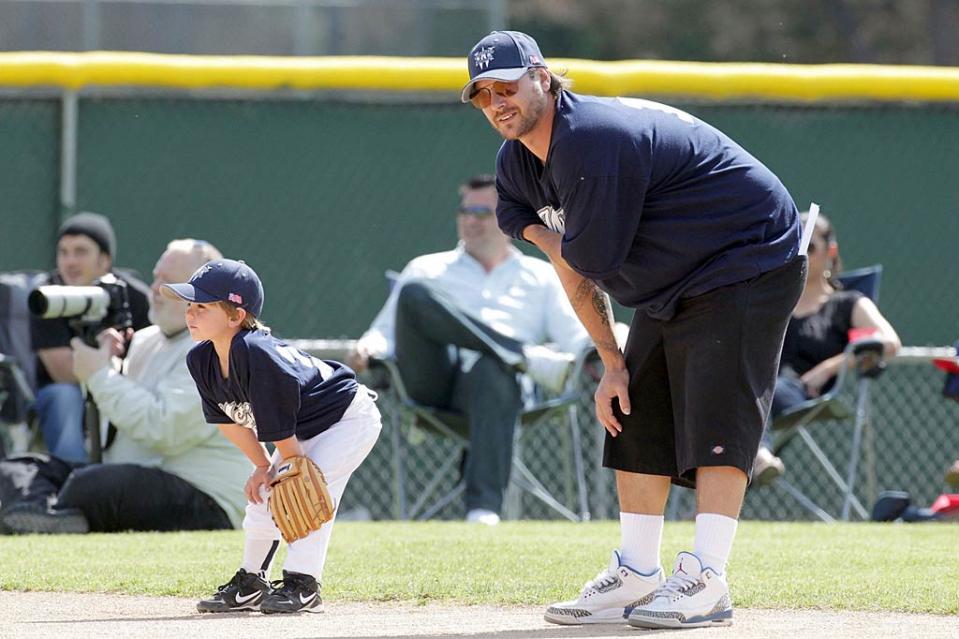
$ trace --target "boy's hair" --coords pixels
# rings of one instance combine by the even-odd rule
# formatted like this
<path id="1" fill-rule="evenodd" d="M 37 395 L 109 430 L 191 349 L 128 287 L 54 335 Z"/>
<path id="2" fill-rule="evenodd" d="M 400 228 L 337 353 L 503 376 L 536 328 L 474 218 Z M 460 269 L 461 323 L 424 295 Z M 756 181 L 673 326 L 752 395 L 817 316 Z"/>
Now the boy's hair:
<path id="1" fill-rule="evenodd" d="M 241 329 L 248 330 L 266 329 L 267 327 L 251 313 L 247 311 L 245 316 L 240 326 Z M 235 319 L 238 315 L 239 307 L 229 302 L 219 301 L 215 303 L 220 306 L 230 319 Z"/>

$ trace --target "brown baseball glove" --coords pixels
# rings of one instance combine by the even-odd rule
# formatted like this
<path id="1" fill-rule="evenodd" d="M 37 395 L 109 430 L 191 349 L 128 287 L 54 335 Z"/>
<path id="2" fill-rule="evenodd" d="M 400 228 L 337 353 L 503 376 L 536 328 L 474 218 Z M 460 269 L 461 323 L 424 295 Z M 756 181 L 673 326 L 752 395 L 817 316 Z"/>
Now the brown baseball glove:
<path id="1" fill-rule="evenodd" d="M 324 476 L 312 459 L 304 456 L 294 456 L 284 460 L 278 465 L 275 476 L 270 484 L 269 508 L 273 519 L 284 539 L 288 543 L 304 537 L 316 530 L 333 518 L 335 506 L 329 494 Z"/>

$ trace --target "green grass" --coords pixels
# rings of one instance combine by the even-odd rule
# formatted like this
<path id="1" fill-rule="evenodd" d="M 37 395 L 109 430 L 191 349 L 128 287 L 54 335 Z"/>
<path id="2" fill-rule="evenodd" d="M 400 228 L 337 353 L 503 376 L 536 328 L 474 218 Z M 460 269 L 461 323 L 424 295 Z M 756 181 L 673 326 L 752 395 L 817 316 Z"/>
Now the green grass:
<path id="1" fill-rule="evenodd" d="M 456 602 L 468 604 L 542 604 L 569 596 L 602 568 L 619 540 L 618 522 L 578 524 L 539 522 L 505 523 L 494 529 L 457 523 L 340 523 L 336 527 L 326 567 L 324 595 L 333 600 Z M 863 610 L 956 614 L 959 610 L 959 556 L 955 552 L 957 531 L 955 525 L 825 524 L 744 522 L 740 526 L 728 573 L 735 605 L 748 608 Z M 199 597 L 229 579 L 242 554 L 242 532 L 227 532 L 61 536 L 4 537 L 0 545 L 0 590 L 90 591 Z M 692 544 L 692 523 L 669 523 L 664 536 L 663 559 L 668 567 L 674 554 Z"/>

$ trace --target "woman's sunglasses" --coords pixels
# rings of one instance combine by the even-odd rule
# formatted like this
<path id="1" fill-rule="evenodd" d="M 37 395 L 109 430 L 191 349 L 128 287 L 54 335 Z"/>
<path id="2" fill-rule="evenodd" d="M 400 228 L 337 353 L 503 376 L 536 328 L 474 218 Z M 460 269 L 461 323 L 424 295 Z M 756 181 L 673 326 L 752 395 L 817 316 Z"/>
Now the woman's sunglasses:
<path id="1" fill-rule="evenodd" d="M 492 101 L 492 94 L 494 92 L 501 97 L 512 97 L 519 91 L 518 81 L 510 82 L 505 82 L 497 81 L 488 86 L 474 90 L 470 95 L 470 100 L 473 106 L 478 109 L 486 108 Z"/>

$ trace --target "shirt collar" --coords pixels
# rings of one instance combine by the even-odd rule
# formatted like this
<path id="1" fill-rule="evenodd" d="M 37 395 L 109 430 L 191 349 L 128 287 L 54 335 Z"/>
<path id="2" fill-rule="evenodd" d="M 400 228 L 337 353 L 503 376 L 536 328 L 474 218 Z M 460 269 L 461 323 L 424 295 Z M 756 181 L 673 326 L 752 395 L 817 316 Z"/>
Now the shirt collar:
<path id="1" fill-rule="evenodd" d="M 467 264 L 474 265 L 479 268 L 483 268 L 479 261 L 471 255 L 467 253 L 464 246 L 464 241 L 459 240 L 453 252 L 456 254 L 456 261 L 462 262 Z M 506 260 L 497 266 L 495 270 L 503 266 L 517 261 L 523 255 L 521 251 L 511 244 L 509 250 L 509 254 Z"/>

